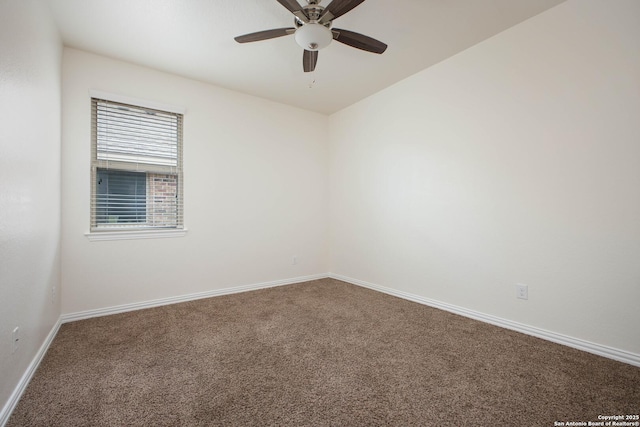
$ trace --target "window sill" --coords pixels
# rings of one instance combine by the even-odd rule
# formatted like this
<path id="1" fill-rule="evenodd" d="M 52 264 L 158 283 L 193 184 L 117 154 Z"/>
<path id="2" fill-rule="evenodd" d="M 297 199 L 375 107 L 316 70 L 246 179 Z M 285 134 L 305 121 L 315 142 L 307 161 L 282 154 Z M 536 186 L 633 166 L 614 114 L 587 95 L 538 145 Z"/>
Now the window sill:
<path id="1" fill-rule="evenodd" d="M 163 230 L 147 230 L 125 231 L 103 231 L 89 232 L 85 234 L 89 241 L 101 241 L 124 240 L 150 239 L 159 238 L 171 238 L 184 237 L 187 233 L 187 229 L 165 229 Z"/>

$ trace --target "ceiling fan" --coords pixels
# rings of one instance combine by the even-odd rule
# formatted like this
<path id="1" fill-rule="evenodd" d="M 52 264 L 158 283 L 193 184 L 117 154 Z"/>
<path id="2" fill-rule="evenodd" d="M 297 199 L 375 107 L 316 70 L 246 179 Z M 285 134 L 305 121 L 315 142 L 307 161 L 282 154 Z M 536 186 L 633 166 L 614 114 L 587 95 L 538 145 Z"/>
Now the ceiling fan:
<path id="1" fill-rule="evenodd" d="M 252 42 L 275 38 L 294 34 L 295 40 L 304 50 L 303 57 L 303 66 L 304 72 L 311 72 L 315 70 L 318 57 L 318 51 L 328 46 L 332 40 L 336 40 L 347 45 L 370 52 L 381 54 L 386 50 L 387 45 L 373 38 L 354 32 L 342 29 L 332 28 L 333 21 L 365 1 L 366 0 L 333 0 L 326 8 L 319 5 L 321 0 L 306 0 L 308 4 L 303 7 L 295 0 L 276 0 L 294 15 L 294 27 L 266 30 L 239 36 L 234 39 L 239 43 Z"/>

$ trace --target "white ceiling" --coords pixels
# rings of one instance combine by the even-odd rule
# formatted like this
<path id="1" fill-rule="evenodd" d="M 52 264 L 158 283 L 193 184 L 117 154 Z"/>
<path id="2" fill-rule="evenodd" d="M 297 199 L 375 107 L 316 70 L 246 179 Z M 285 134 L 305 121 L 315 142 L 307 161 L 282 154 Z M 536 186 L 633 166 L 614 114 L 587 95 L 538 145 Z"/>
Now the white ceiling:
<path id="1" fill-rule="evenodd" d="M 302 72 L 302 50 L 291 36 L 240 45 L 233 40 L 235 36 L 267 29 L 293 26 L 293 15 L 275 0 L 48 0 L 65 45 L 134 63 L 325 114 L 333 113 L 398 81 L 443 60 L 564 1 L 560 0 L 368 0 L 335 21 L 335 26 L 364 34 L 387 43 L 389 47 L 383 55 L 372 54 L 335 42 L 321 51 L 315 73 Z M 330 0 L 324 0 L 321 5 L 327 6 Z"/>

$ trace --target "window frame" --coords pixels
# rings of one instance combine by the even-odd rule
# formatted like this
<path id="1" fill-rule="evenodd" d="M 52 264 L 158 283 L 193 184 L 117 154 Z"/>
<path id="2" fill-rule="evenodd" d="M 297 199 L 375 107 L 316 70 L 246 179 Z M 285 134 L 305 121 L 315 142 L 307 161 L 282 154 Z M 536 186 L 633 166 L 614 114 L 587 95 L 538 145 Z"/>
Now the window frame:
<path id="1" fill-rule="evenodd" d="M 91 241 L 116 240 L 145 239 L 151 238 L 182 237 L 186 235 L 188 229 L 184 226 L 183 167 L 183 156 L 182 151 L 184 118 L 186 111 L 184 107 L 159 103 L 90 89 L 89 94 L 91 116 L 90 121 L 91 134 L 90 141 L 91 146 L 90 165 L 90 182 L 89 231 L 84 234 Z M 97 138 L 95 130 L 96 118 L 93 114 L 93 105 L 94 99 L 128 105 L 135 108 L 151 109 L 164 113 L 179 115 L 176 175 L 177 181 L 176 189 L 178 198 L 177 225 L 173 227 L 136 226 L 128 225 L 121 227 L 114 226 L 100 227 L 94 223 L 94 206 L 97 191 L 96 184 L 96 179 L 98 167 L 97 152 Z M 146 171 L 148 177 L 154 173 Z"/>

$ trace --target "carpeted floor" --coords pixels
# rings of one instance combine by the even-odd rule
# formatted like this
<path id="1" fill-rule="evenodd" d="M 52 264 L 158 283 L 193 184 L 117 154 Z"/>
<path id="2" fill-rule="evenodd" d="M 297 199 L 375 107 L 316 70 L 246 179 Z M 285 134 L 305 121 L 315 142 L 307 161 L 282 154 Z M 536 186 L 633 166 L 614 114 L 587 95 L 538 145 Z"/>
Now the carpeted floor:
<path id="1" fill-rule="evenodd" d="M 7 426 L 264 426 L 268 425 L 309 426 L 421 425 L 426 426 L 553 426 L 555 421 L 598 421 L 598 415 L 638 414 L 640 407 L 640 368 L 635 367 L 334 280 L 323 280 L 195 301 L 64 324 L 10 419 Z"/>

